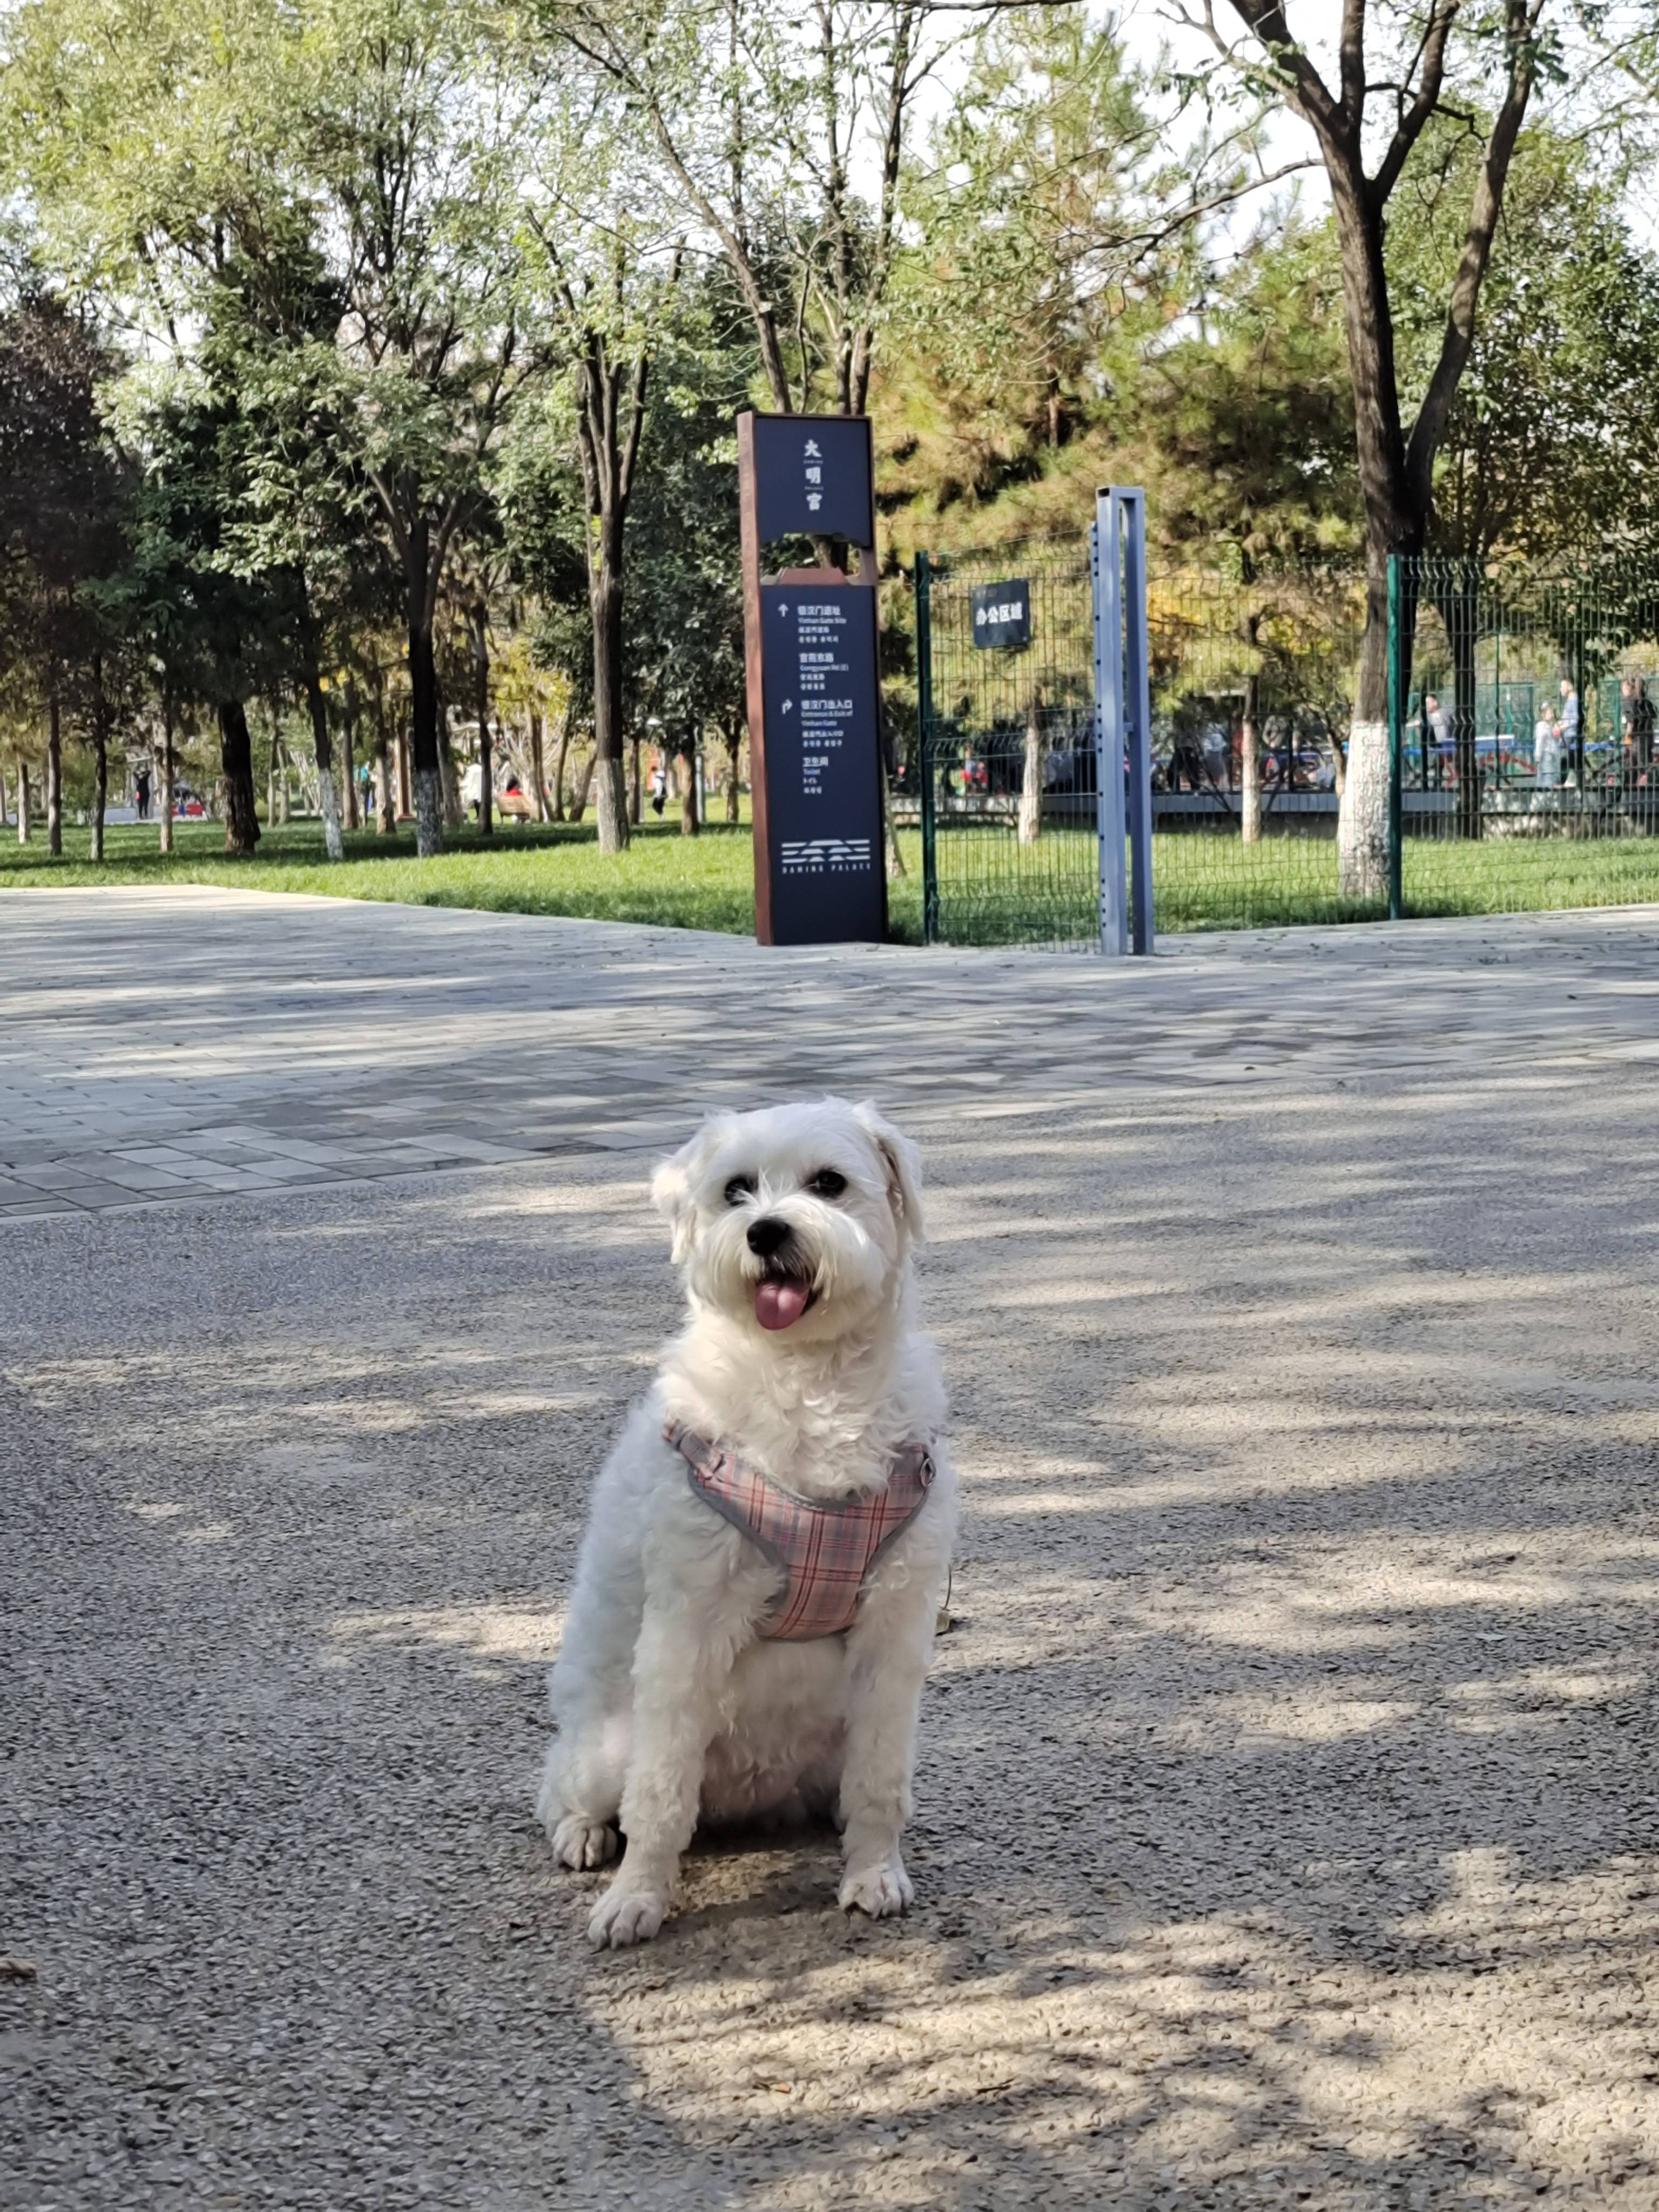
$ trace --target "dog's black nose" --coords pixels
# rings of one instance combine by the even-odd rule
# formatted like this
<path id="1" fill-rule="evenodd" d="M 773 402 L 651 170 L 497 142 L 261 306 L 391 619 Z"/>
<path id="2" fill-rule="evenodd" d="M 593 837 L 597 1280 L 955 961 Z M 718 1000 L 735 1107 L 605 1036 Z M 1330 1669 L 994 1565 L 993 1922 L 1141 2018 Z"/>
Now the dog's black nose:
<path id="1" fill-rule="evenodd" d="M 789 1240 L 792 1232 L 788 1223 L 774 1217 L 763 1217 L 752 1223 L 747 1231 L 747 1242 L 750 1249 L 758 1255 L 767 1257 L 773 1255 Z"/>

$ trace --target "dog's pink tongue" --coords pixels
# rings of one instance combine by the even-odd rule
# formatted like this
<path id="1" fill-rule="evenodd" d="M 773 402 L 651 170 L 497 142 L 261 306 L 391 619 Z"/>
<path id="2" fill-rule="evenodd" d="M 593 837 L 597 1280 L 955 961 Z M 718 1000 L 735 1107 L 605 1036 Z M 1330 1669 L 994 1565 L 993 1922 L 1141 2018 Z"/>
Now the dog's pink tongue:
<path id="1" fill-rule="evenodd" d="M 775 1280 L 763 1280 L 756 1286 L 755 1311 L 757 1322 L 770 1332 L 787 1329 L 800 1316 L 808 1303 L 808 1285 L 793 1279 Z"/>

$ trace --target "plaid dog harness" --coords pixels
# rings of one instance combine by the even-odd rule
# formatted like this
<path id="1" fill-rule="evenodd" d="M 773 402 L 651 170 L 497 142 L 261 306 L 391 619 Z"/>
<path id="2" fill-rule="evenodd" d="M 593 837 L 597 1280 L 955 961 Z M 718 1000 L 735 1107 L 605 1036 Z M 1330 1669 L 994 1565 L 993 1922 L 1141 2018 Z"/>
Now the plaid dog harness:
<path id="1" fill-rule="evenodd" d="M 928 1448 L 917 1443 L 906 1445 L 894 1456 L 884 1491 L 837 1502 L 809 1501 L 797 1497 L 741 1463 L 736 1456 L 674 1422 L 664 1426 L 664 1438 L 685 1459 L 692 1490 L 754 1543 L 787 1577 L 785 1592 L 759 1632 L 768 1640 L 809 1640 L 841 1633 L 853 1624 L 865 1580 L 882 1552 L 908 1525 L 925 1499 L 935 1474 Z"/>

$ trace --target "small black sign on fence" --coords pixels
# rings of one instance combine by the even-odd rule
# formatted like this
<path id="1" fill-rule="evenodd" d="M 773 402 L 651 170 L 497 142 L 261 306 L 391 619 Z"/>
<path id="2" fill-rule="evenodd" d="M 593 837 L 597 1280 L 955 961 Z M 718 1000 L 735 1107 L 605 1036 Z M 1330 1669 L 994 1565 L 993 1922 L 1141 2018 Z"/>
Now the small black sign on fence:
<path id="1" fill-rule="evenodd" d="M 972 641 L 975 648 L 1024 647 L 1030 642 L 1030 601 L 1029 579 L 1016 579 L 972 588 Z"/>

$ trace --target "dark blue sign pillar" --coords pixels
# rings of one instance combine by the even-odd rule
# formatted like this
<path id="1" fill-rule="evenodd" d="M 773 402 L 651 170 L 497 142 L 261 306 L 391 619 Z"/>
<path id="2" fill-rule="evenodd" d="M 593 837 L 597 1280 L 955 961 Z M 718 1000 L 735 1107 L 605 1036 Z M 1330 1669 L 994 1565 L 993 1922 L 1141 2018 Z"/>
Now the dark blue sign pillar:
<path id="1" fill-rule="evenodd" d="M 765 945 L 882 940 L 887 934 L 872 443 L 868 418 L 744 414 L 737 418 L 757 939 Z M 843 539 L 860 554 L 856 580 L 837 568 L 792 568 L 763 584 L 760 556 L 765 542 L 790 535 Z"/>

